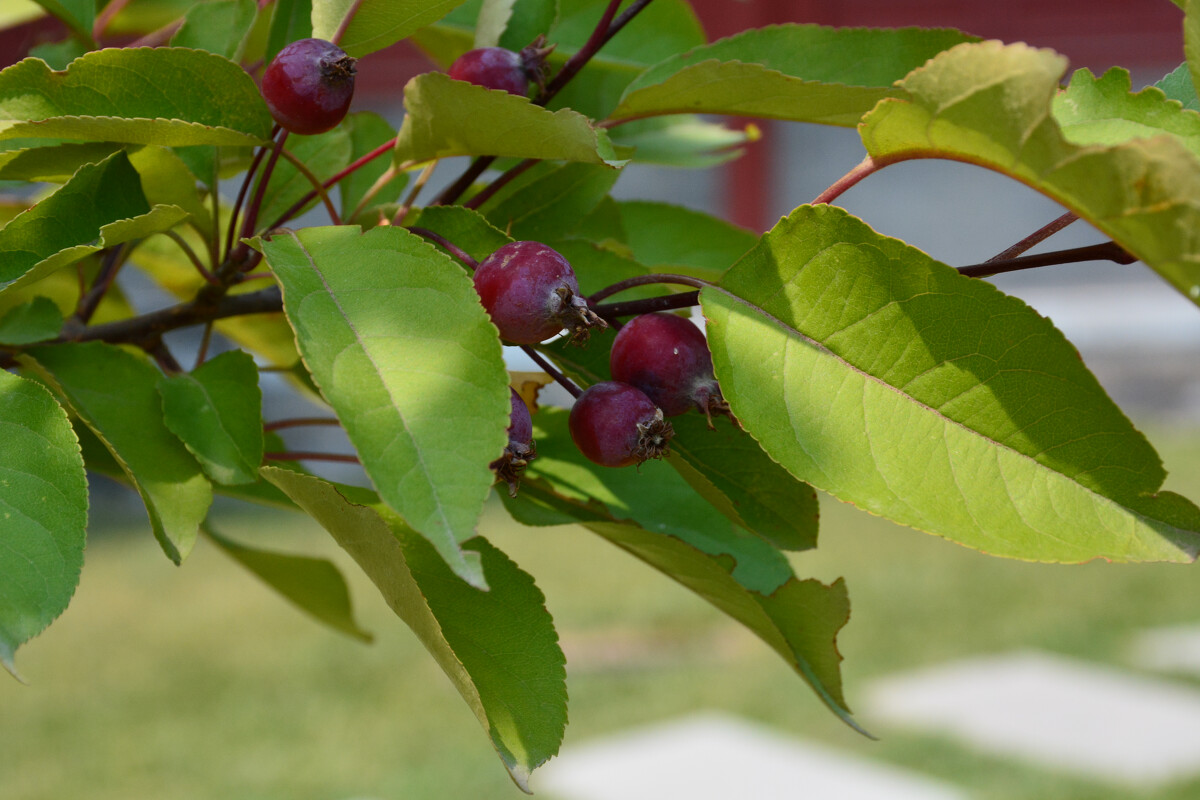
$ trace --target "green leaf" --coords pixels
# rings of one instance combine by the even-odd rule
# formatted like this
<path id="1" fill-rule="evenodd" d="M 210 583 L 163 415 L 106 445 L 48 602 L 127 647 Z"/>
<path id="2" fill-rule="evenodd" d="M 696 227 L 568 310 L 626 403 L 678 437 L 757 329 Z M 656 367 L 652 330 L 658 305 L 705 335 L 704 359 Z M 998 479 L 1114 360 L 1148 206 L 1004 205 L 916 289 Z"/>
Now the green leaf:
<path id="1" fill-rule="evenodd" d="M 866 117 L 859 131 L 871 157 L 880 166 L 906 159 L 940 157 L 977 164 L 1014 177 L 1079 214 L 1163 276 L 1196 304 L 1200 301 L 1200 162 L 1173 136 L 1136 139 L 1109 146 L 1078 146 L 1068 141 L 1049 111 L 1067 60 L 1050 51 L 993 42 L 960 46 L 940 55 L 901 82 L 912 99 L 886 101 Z"/>
<path id="2" fill-rule="evenodd" d="M 351 145 L 350 160 L 357 160 L 393 138 L 396 132 L 386 120 L 372 112 L 356 112 L 349 115 L 344 125 L 350 135 Z M 381 156 L 347 176 L 338 185 L 341 197 L 341 209 L 343 218 L 347 221 L 359 202 L 388 169 L 391 165 L 387 157 Z M 401 172 L 374 196 L 364 208 L 364 214 L 379 206 L 396 202 L 408 181 L 407 173 Z"/>
<path id="3" fill-rule="evenodd" d="M 618 203 L 622 225 L 626 235 L 626 241 L 636 259 L 657 271 L 679 272 L 714 281 L 719 280 L 726 269 L 755 245 L 758 237 L 750 231 L 701 212 L 669 204 L 645 201 L 623 201 Z"/>
<path id="4" fill-rule="evenodd" d="M 269 31 L 264 62 L 269 63 L 282 48 L 292 42 L 312 37 L 312 0 L 275 0 Z"/>
<path id="5" fill-rule="evenodd" d="M 509 232 L 514 239 L 544 241 L 569 235 L 575 226 L 607 195 L 619 176 L 619 171 L 591 164 L 571 163 L 557 168 L 503 199 L 484 213 L 487 219 L 498 228 Z"/>
<path id="6" fill-rule="evenodd" d="M 240 60 L 245 45 L 245 41 L 255 20 L 258 9 L 256 0 L 210 0 L 194 5 L 185 16 L 183 25 L 170 40 L 171 46 L 192 48 L 218 54 L 234 61 Z"/>
<path id="7" fill-rule="evenodd" d="M 341 421 L 382 499 L 431 542 L 456 573 L 475 586 L 485 585 L 477 554 L 461 551 L 460 544 L 471 537 L 494 478 L 488 464 L 502 453 L 511 406 L 498 336 L 480 303 L 469 275 L 418 237 L 398 227 L 380 227 L 363 234 L 354 226 L 309 229 L 277 236 L 262 244 L 264 256 L 283 287 L 284 308 L 308 370 Z"/>
<path id="8" fill-rule="evenodd" d="M 410 79 L 404 90 L 406 115 L 400 129 L 394 158 L 396 163 L 420 162 L 460 155 L 480 155 L 574 161 L 618 167 L 626 163 L 618 159 L 605 131 L 594 127 L 586 117 L 569 109 L 551 112 L 502 90 L 493 90 L 452 79 L 441 73 L 427 73 Z"/>
<path id="9" fill-rule="evenodd" d="M 164 422 L 196 458 L 210 479 L 221 484 L 253 483 L 258 480 L 258 468 L 262 462 L 263 444 L 262 397 L 258 382 L 258 371 L 251 355 L 235 349 L 207 361 L 191 373 L 161 377 L 157 385 L 162 398 Z"/>
<path id="10" fill-rule="evenodd" d="M 1185 55 L 1192 79 L 1193 85 L 1200 85 L 1200 0 L 1184 0 L 1178 3 L 1185 11 L 1184 26 L 1184 45 Z"/>
<path id="11" fill-rule="evenodd" d="M 477 20 L 474 43 L 474 48 L 485 48 L 498 46 L 501 37 L 511 17 L 516 0 L 483 0 Z"/>
<path id="12" fill-rule="evenodd" d="M 785 557 L 769 542 L 733 525 L 696 494 L 693 488 L 663 461 L 646 461 L 636 470 L 599 467 L 586 459 L 574 444 L 568 431 L 568 411 L 546 407 L 539 410 L 534 419 L 538 457 L 532 461 L 526 475 L 547 478 L 560 493 L 581 503 L 601 502 L 614 519 L 634 521 L 643 528 L 682 541 L 713 558 L 731 561 L 730 576 L 745 588 L 767 596 L 791 579 L 792 571 Z"/>
<path id="13" fill-rule="evenodd" d="M 96 4 L 95 0 L 34 0 L 38 4 L 62 21 L 73 31 L 85 41 L 91 44 L 92 40 L 92 31 L 95 19 Z"/>
<path id="14" fill-rule="evenodd" d="M 354 617 L 352 603 L 346 581 L 336 566 L 328 560 L 288 554 L 248 547 L 222 536 L 206 524 L 201 530 L 228 555 L 297 607 L 317 620 L 335 630 L 365 642 L 371 642 L 373 637 L 359 626 Z"/>
<path id="15" fill-rule="evenodd" d="M 57 337 L 63 325 L 63 315 L 56 303 L 47 297 L 37 296 L 30 301 L 19 305 L 11 309 L 0 318 L 0 344 L 9 345 L 25 345 Z"/>
<path id="16" fill-rule="evenodd" d="M 75 60 L 65 72 L 53 72 L 41 59 L 28 58 L 0 72 L 0 140 L 19 138 L 73 139 L 173 146 L 202 144 L 248 146 L 265 143 L 273 123 L 253 79 L 238 65 L 218 55 L 185 48 L 122 48 L 93 51 Z"/>
<path id="17" fill-rule="evenodd" d="M 774 649 L 812 688 L 829 709 L 850 726 L 865 734 L 853 719 L 843 697 L 836 635 L 849 619 L 849 603 L 843 579 L 826 586 L 815 580 L 800 580 L 793 577 L 769 595 L 750 590 L 732 577 L 728 559 L 714 558 L 679 539 L 642 528 L 632 522 L 616 520 L 601 503 L 576 500 L 557 493 L 545 479 L 531 478 L 524 480 L 517 498 L 504 497 L 504 503 L 517 521 L 530 525 L 580 524 L 667 575 L 743 625 Z"/>
<path id="18" fill-rule="evenodd" d="M 735 130 L 717 122 L 709 122 L 696 115 L 676 115 L 668 117 L 654 117 L 634 121 L 613 129 L 612 138 L 616 147 L 635 147 L 632 161 L 684 168 L 703 169 L 726 163 L 744 155 L 744 144 L 756 141 L 762 135 L 757 126 L 748 123 L 744 130 Z"/>
<path id="19" fill-rule="evenodd" d="M 289 137 L 285 147 L 318 178 L 323 182 L 347 165 L 351 159 L 352 149 L 351 137 L 345 125 L 317 135 Z M 264 195 L 260 216 L 263 221 L 269 225 L 315 187 L 289 160 L 279 159 Z M 321 200 L 315 198 L 304 208 L 310 208 Z"/>
<path id="20" fill-rule="evenodd" d="M 415 633 L 479 719 L 515 783 L 527 792 L 529 773 L 557 752 L 566 724 L 565 662 L 544 597 L 528 575 L 483 538 L 476 537 L 463 544 L 481 560 L 490 588 L 486 593 L 456 579 L 434 548 L 375 502 L 369 493 L 336 487 L 319 479 L 269 467 L 262 472 L 327 529 L 340 546 L 349 553 L 378 588 L 390 607 Z"/>
<path id="21" fill-rule="evenodd" d="M 312 35 L 318 38 L 332 40 L 348 13 L 354 14 L 338 44 L 350 55 L 360 57 L 382 49 L 409 36 L 419 29 L 437 21 L 463 2 L 463 0 L 360 0 L 312 0 Z"/>
<path id="22" fill-rule="evenodd" d="M 76 37 L 71 37 L 61 41 L 35 46 L 29 50 L 29 56 L 43 60 L 53 69 L 57 71 L 65 70 L 72 61 L 88 52 L 90 48 Z"/>
<path id="23" fill-rule="evenodd" d="M 167 205 L 177 206 L 188 212 L 192 221 L 200 231 L 210 232 L 212 228 L 211 212 L 201 196 L 196 177 L 174 150 L 165 147 L 145 146 L 128 149 L 130 162 L 139 175 L 143 192 L 150 206 Z"/>
<path id="24" fill-rule="evenodd" d="M 0 153 L 0 180 L 64 183 L 71 178 L 82 165 L 100 162 L 122 148 L 118 143 L 66 143 L 55 145 L 13 149 Z"/>
<path id="25" fill-rule="evenodd" d="M 838 207 L 802 206 L 782 221 L 726 275 L 721 288 L 702 289 L 701 296 L 717 379 L 735 414 L 768 455 L 797 478 L 858 507 L 994 555 L 1048 562 L 1194 560 L 1200 543 L 1200 511 L 1183 498 L 1160 490 L 1165 474 L 1154 450 L 1109 398 L 1079 358 L 1076 350 L 1048 320 L 986 282 L 970 279 L 897 240 L 882 237 Z"/>
<path id="26" fill-rule="evenodd" d="M 78 583 L 83 560 L 88 503 L 88 488 L 80 449 L 65 412 L 43 386 L 0 370 L 0 418 L 4 433 L 0 440 L 0 484 L 5 488 L 0 499 L 0 524 L 4 544 L 0 552 L 0 663 L 15 676 L 14 654 L 19 646 L 41 632 L 66 609 Z"/>
<path id="27" fill-rule="evenodd" d="M 212 499 L 212 489 L 194 458 L 163 423 L 162 405 L 156 386 L 161 373 L 144 359 L 110 344 L 92 343 L 37 346 L 20 357 L 21 363 L 37 371 L 66 401 L 71 411 L 91 429 L 115 458 L 144 501 L 154 534 L 165 552 L 177 565 L 189 554 Z"/>
<path id="28" fill-rule="evenodd" d="M 1185 62 L 1154 84 L 1162 90 L 1168 99 L 1179 101 L 1184 109 L 1195 111 L 1200 111 L 1200 102 L 1187 63 Z"/>
<path id="29" fill-rule="evenodd" d="M 1112 145 L 1134 139 L 1166 134 L 1173 136 L 1195 155 L 1200 156 L 1200 114 L 1188 112 L 1167 98 L 1162 90 L 1156 87 L 1148 87 L 1136 93 L 1131 93 L 1131 79 L 1128 70 L 1113 67 L 1098 79 L 1087 69 L 1076 70 L 1066 91 L 1056 94 L 1053 99 L 1052 112 L 1066 140 L 1075 145 Z"/>
<path id="30" fill-rule="evenodd" d="M 961 43 L 978 40 L 955 30 L 907 28 L 894 30 L 835 28 L 812 25 L 786 24 L 747 31 L 666 60 L 641 74 L 626 90 L 612 117 L 618 119 L 681 113 L 707 113 L 762 117 L 853 127 L 882 98 L 904 96 L 893 84 L 940 52 Z"/>
<path id="31" fill-rule="evenodd" d="M 16 217 L 0 231 L 0 292 L 33 282 L 58 269 L 108 247 L 172 227 L 187 216 L 185 210 L 172 206 L 149 206 L 142 192 L 140 179 L 122 150 L 99 163 L 82 166 L 73 178 L 44 200 Z"/>
<path id="32" fill-rule="evenodd" d="M 710 430 L 705 419 L 697 412 L 670 418 L 676 434 L 670 445 L 673 456 L 668 461 L 695 490 L 735 524 L 752 531 L 783 550 L 806 550 L 816 547 L 819 513 L 817 496 L 813 488 L 795 479 L 782 467 L 767 456 L 751 436 L 735 428 L 726 418 L 713 419 L 716 430 Z"/>
<path id="33" fill-rule="evenodd" d="M 479 212 L 460 206 L 429 206 L 422 209 L 413 226 L 424 228 L 442 236 L 480 262 L 500 247 L 512 241 L 510 237 L 491 225 Z"/>
<path id="34" fill-rule="evenodd" d="M 546 34 L 554 28 L 559 15 L 559 0 L 515 0 L 511 5 L 511 12 L 499 36 L 498 45 L 517 52 L 534 41 L 538 35 Z M 477 47 L 484 46 L 476 43 Z"/>

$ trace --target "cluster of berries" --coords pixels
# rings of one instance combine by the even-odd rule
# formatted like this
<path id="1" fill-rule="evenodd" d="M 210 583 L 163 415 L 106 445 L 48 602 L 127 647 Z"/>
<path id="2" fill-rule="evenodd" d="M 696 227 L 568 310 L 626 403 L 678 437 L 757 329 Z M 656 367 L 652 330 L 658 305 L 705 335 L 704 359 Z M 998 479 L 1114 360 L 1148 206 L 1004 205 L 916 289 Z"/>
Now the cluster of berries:
<path id="1" fill-rule="evenodd" d="M 586 457 L 600 465 L 614 467 L 634 465 L 665 454 L 674 431 L 666 418 L 697 408 L 709 415 L 729 412 L 714 377 L 711 356 L 704 334 L 690 320 L 667 313 L 649 313 L 634 318 L 617 333 L 609 360 L 613 380 L 594 384 L 576 398 L 568 423 L 573 440 Z M 483 305 L 505 341 L 511 344 L 537 344 L 567 329 L 574 340 L 585 339 L 590 328 L 606 326 L 581 297 L 573 270 L 563 256 L 540 242 L 519 241 L 502 246 L 477 266 L 473 280 Z M 514 404 L 509 448 L 516 454 L 532 449 L 527 410 Z"/>
<path id="2" fill-rule="evenodd" d="M 574 442 L 589 460 L 608 467 L 630 466 L 666 454 L 674 431 L 667 418 L 697 407 L 707 416 L 728 411 L 713 375 L 711 356 L 704 335 L 689 320 L 668 313 L 653 313 L 636 317 L 620 330 L 613 344 L 610 366 L 613 380 L 594 384 L 576 398 L 568 423 Z M 581 296 L 573 269 L 563 256 L 540 242 L 518 241 L 500 247 L 475 268 L 474 284 L 483 305 L 505 342 L 518 345 L 535 345 L 567 330 L 575 342 L 585 341 L 592 329 L 608 327 Z M 355 60 L 329 41 L 305 38 L 283 48 L 265 70 L 261 92 L 275 121 L 283 128 L 297 134 L 316 134 L 332 129 L 345 117 L 354 91 Z M 452 64 L 450 77 L 527 97 L 531 80 L 541 84 L 545 56 L 551 51 L 540 38 L 519 53 L 495 47 L 469 51 Z M 512 390 L 509 438 L 504 454 L 490 465 L 514 494 L 525 466 L 536 456 L 530 414 L 523 400 Z"/>

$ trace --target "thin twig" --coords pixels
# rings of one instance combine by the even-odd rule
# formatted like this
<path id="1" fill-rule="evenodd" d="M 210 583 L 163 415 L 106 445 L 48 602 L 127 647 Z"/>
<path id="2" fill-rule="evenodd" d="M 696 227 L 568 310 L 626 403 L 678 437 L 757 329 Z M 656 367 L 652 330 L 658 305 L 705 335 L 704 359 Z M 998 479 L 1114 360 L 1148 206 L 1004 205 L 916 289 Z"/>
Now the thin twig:
<path id="1" fill-rule="evenodd" d="M 160 337 L 143 346 L 146 352 L 153 357 L 163 371 L 168 374 L 176 374 L 184 371 L 181 365 L 175 358 Z"/>
<path id="2" fill-rule="evenodd" d="M 323 182 L 318 184 L 324 189 L 328 189 L 369 162 L 393 149 L 396 141 L 394 137 L 353 162 Z M 269 226 L 268 230 L 280 227 L 294 216 L 318 194 L 317 190 L 313 190 L 306 194 Z"/>
<path id="3" fill-rule="evenodd" d="M 359 464 L 360 462 L 357 456 L 345 454 L 337 454 L 303 451 L 288 451 L 284 452 L 263 452 L 263 461 L 279 460 L 284 461 L 324 461 Z"/>
<path id="4" fill-rule="evenodd" d="M 254 197 L 248 210 L 241 231 L 241 238 L 246 238 L 253 235 L 264 196 L 273 171 L 283 149 L 284 144 L 290 132 L 284 129 L 276 140 L 271 154 L 259 178 Z M 239 252 L 247 248 L 243 242 L 238 248 Z"/>
<path id="5" fill-rule="evenodd" d="M 638 276 L 624 280 L 598 291 L 587 298 L 589 305 L 593 305 L 613 295 L 625 290 L 639 286 L 658 284 L 676 284 L 689 286 L 699 289 L 715 285 L 708 281 L 684 275 L 665 273 L 657 273 Z"/>
<path id="6" fill-rule="evenodd" d="M 408 214 L 420 193 L 429 180 L 439 162 L 436 160 L 429 163 L 422 171 L 414 183 L 408 195 L 392 219 L 392 225 L 402 225 L 404 219 Z"/>
<path id="7" fill-rule="evenodd" d="M 232 251 L 235 231 L 237 226 L 241 208 L 250 185 L 261 161 L 268 148 L 264 145 L 258 148 L 245 175 L 231 211 L 231 217 L 228 230 L 225 252 L 227 256 Z M 274 125 L 269 138 L 273 141 L 280 129 L 280 125 Z"/>
<path id="8" fill-rule="evenodd" d="M 281 155 L 291 163 L 314 187 L 313 192 L 319 195 L 325 206 L 332 222 L 336 225 L 342 225 L 341 217 L 334 206 L 322 181 L 297 157 L 286 150 L 281 150 Z M 303 208 L 302 204 L 297 211 Z"/>
<path id="9" fill-rule="evenodd" d="M 474 159 L 461 176 L 452 184 L 444 189 L 430 204 L 434 206 L 443 205 L 449 205 L 455 202 L 496 159 L 496 156 L 482 156 Z"/>
<path id="10" fill-rule="evenodd" d="M 341 426 L 340 420 L 335 417 L 299 417 L 297 418 L 287 418 L 265 423 L 263 427 L 264 431 L 274 431 L 289 428 L 305 426 Z"/>
<path id="11" fill-rule="evenodd" d="M 339 44 L 346 32 L 354 17 L 362 4 L 362 0 L 354 0 L 350 7 L 341 21 L 330 42 L 334 44 Z"/>
<path id="12" fill-rule="evenodd" d="M 79 298 L 72 320 L 76 325 L 86 325 L 102 301 L 104 296 L 110 288 L 118 272 L 124 261 L 122 254 L 126 252 L 129 244 L 122 244 L 114 247 L 107 253 L 95 278 L 89 290 Z"/>
<path id="13" fill-rule="evenodd" d="M 209 320 L 205 325 L 193 370 L 197 369 L 205 362 L 210 344 L 214 325 L 213 321 Z"/>
<path id="14" fill-rule="evenodd" d="M 565 388 L 574 398 L 578 398 L 582 393 L 581 388 L 564 375 L 531 346 L 527 345 L 521 345 L 521 349 L 548 374 L 557 382 Z"/>
<path id="15" fill-rule="evenodd" d="M 456 245 L 440 235 L 427 229 L 418 227 L 409 227 L 409 231 L 433 242 L 443 248 L 473 271 L 478 267 L 479 262 Z"/>
<path id="16" fill-rule="evenodd" d="M 1046 266 L 1095 260 L 1106 260 L 1121 264 L 1130 264 L 1139 260 L 1114 242 L 1110 241 L 1105 243 L 998 261 L 991 261 L 957 268 L 960 273 L 969 277 L 982 277 L 1009 272 Z"/>
<path id="17" fill-rule="evenodd" d="M 191 301 L 135 317 L 73 330 L 66 330 L 54 342 L 103 340 L 112 343 L 129 343 L 148 342 L 168 331 L 229 317 L 260 313 L 278 312 L 282 310 L 282 295 L 277 285 L 256 292 L 220 297 L 214 304 L 201 296 Z"/>
<path id="18" fill-rule="evenodd" d="M 1018 242 L 988 260 L 990 262 L 1004 261 L 1015 258 L 1071 224 L 1079 218 L 1074 212 L 1067 212 Z"/>
<path id="19" fill-rule="evenodd" d="M 129 48 L 146 47 L 156 47 L 166 43 L 178 30 L 183 25 L 183 19 L 178 19 L 130 43 L 125 46 Z"/>
<path id="20" fill-rule="evenodd" d="M 508 170 L 493 181 L 486 187 L 463 204 L 465 208 L 477 209 L 489 200 L 502 188 L 521 174 L 539 163 L 540 159 L 526 159 Z"/>
<path id="21" fill-rule="evenodd" d="M 206 282 L 212 285 L 219 285 L 219 282 L 213 274 L 205 267 L 192 247 L 175 230 L 168 230 L 159 232 L 173 240 L 179 246 L 186 256 Z"/>
<path id="22" fill-rule="evenodd" d="M 98 44 L 106 29 L 113 19 L 129 2 L 129 0 L 111 0 L 96 17 L 93 25 L 92 34 L 93 38 Z"/>
<path id="23" fill-rule="evenodd" d="M 812 201 L 813 205 L 830 203 L 866 177 L 880 169 L 884 166 L 873 160 L 869 154 L 849 172 L 838 180 L 825 190 Z"/>
<path id="24" fill-rule="evenodd" d="M 674 310 L 691 307 L 698 304 L 699 291 L 691 291 L 652 298 L 607 304 L 596 305 L 591 308 L 595 313 L 610 322 L 619 317 L 632 316 L 653 312 Z"/>
<path id="25" fill-rule="evenodd" d="M 546 84 L 545 91 L 534 101 L 539 105 L 546 105 L 587 63 L 616 32 L 619 28 L 613 29 L 613 20 L 622 0 L 610 0 L 595 28 L 587 41 L 575 54 L 571 56 L 551 81 Z M 641 0 L 639 11 L 651 0 Z"/>

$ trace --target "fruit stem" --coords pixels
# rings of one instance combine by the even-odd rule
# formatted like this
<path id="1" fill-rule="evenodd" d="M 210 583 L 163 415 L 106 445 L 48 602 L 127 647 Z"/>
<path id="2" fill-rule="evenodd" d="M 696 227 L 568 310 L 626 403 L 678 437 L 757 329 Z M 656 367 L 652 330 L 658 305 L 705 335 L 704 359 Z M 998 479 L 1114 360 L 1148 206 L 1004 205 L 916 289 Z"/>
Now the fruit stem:
<path id="1" fill-rule="evenodd" d="M 354 0 L 341 21 L 336 31 L 330 40 L 334 45 L 339 45 L 349 26 L 362 4 L 362 0 Z"/>
<path id="2" fill-rule="evenodd" d="M 396 138 L 393 138 L 359 158 L 331 177 L 323 182 L 318 182 L 321 187 L 326 190 L 379 156 L 395 148 Z M 289 220 L 318 194 L 318 190 L 314 189 L 305 195 L 270 225 L 268 229 L 273 229 L 279 227 Z"/>
<path id="3" fill-rule="evenodd" d="M 1054 220 L 990 259 L 989 262 L 1000 262 L 1009 260 L 1021 255 L 1031 248 L 1068 226 L 1079 218 L 1077 214 L 1069 211 Z"/>
<path id="4" fill-rule="evenodd" d="M 401 225 L 408 214 L 420 193 L 428 182 L 436 167 L 439 162 L 434 160 L 427 165 L 421 172 L 407 196 L 391 220 L 392 225 Z"/>
<path id="5" fill-rule="evenodd" d="M 271 155 L 259 177 L 258 184 L 241 229 L 241 238 L 251 237 L 255 230 L 258 216 L 268 183 L 290 132 L 284 129 L 276 139 Z M 247 245 L 241 244 L 238 249 L 243 250 Z"/>
<path id="6" fill-rule="evenodd" d="M 413 233 L 427 239 L 443 248 L 473 271 L 478 267 L 478 262 L 471 256 L 456 245 L 438 234 L 425 228 L 417 227 L 411 227 L 407 229 Z"/>
<path id="7" fill-rule="evenodd" d="M 453 204 L 473 183 L 495 160 L 495 156 L 483 156 L 475 159 L 455 182 L 445 188 L 429 205 L 446 205 Z"/>
<path id="8" fill-rule="evenodd" d="M 982 263 L 958 268 L 959 273 L 969 277 L 982 277 L 1014 271 L 1068 263 L 1096 260 L 1108 260 L 1120 264 L 1130 264 L 1139 260 L 1114 242 L 1110 241 L 1105 243 L 1033 255 L 1000 260 L 992 260 Z"/>
<path id="9" fill-rule="evenodd" d="M 655 273 L 635 277 L 624 280 L 598 291 L 588 297 L 589 305 L 593 305 L 606 298 L 625 290 L 639 286 L 655 284 L 677 284 L 689 286 L 699 289 L 716 285 L 706 280 L 684 275 L 664 273 Z"/>
<path id="10" fill-rule="evenodd" d="M 593 311 L 599 316 L 611 322 L 617 317 L 632 316 L 661 311 L 666 311 L 692 307 L 698 304 L 698 291 L 691 291 L 652 298 L 599 305 L 593 306 Z"/>
<path id="11" fill-rule="evenodd" d="M 812 205 L 828 204 L 862 180 L 880 169 L 887 164 L 880 164 L 867 155 L 860 163 L 821 193 L 812 201 Z"/>
<path id="12" fill-rule="evenodd" d="M 225 252 L 227 258 L 233 249 L 234 233 L 237 227 L 238 218 L 249 187 L 267 149 L 265 145 L 258 148 L 246 173 L 231 210 L 231 216 L 227 236 Z M 278 134 L 281 128 L 277 123 L 272 129 L 270 137 L 272 141 Z M 218 224 L 214 218 L 214 225 Z M 215 185 L 212 191 L 216 192 Z"/>
<path id="13" fill-rule="evenodd" d="M 493 181 L 486 187 L 462 205 L 467 208 L 477 209 L 486 202 L 508 183 L 538 163 L 540 159 L 526 159 L 508 170 Z"/>
<path id="14" fill-rule="evenodd" d="M 208 283 L 215 286 L 220 285 L 216 277 L 205 267 L 192 247 L 174 230 L 160 231 L 173 240 L 181 249 L 198 272 L 204 279 Z"/>
<path id="15" fill-rule="evenodd" d="M 581 396 L 582 390 L 572 381 L 564 375 L 530 345 L 520 345 L 521 349 L 540 367 L 576 399 Z"/>
<path id="16" fill-rule="evenodd" d="M 544 91 L 533 102 L 544 107 L 587 63 L 601 48 L 653 0 L 637 0 L 618 17 L 613 19 L 621 0 L 610 0 L 609 4 L 589 39 L 582 48 L 573 55 L 546 86 Z M 494 155 L 476 158 L 456 181 L 441 192 L 430 205 L 446 205 L 454 203 L 495 160 Z"/>
<path id="17" fill-rule="evenodd" d="M 314 192 L 319 195 L 325 206 L 333 224 L 338 225 L 342 224 L 341 218 L 333 204 L 321 180 L 298 158 L 293 154 L 285 150 L 281 150 L 281 154 L 314 186 Z M 311 198 L 313 193 L 311 192 L 305 196 Z M 273 229 L 277 225 L 273 225 L 268 230 Z"/>
<path id="18" fill-rule="evenodd" d="M 205 362 L 210 344 L 214 325 L 213 321 L 208 321 L 205 326 L 202 337 L 193 368 L 193 371 L 199 368 Z"/>
<path id="19" fill-rule="evenodd" d="M 285 451 L 283 452 L 263 452 L 263 461 L 281 460 L 286 461 L 323 461 L 360 464 L 358 456 L 346 454 L 337 454 L 303 451 Z"/>
<path id="20" fill-rule="evenodd" d="M 569 58 L 535 102 L 539 105 L 545 105 L 573 78 L 613 35 L 612 23 L 622 0 L 611 0 L 589 38 L 582 48 Z"/>
<path id="21" fill-rule="evenodd" d="M 306 426 L 340 426 L 340 420 L 334 417 L 299 417 L 295 418 L 287 418 L 265 423 L 263 429 L 268 432 L 288 428 Z"/>
<path id="22" fill-rule="evenodd" d="M 128 249 L 125 244 L 120 244 L 108 251 L 87 293 L 80 296 L 71 321 L 77 324 L 86 325 L 96 310 L 115 279 L 118 272 L 124 261 L 123 255 Z"/>

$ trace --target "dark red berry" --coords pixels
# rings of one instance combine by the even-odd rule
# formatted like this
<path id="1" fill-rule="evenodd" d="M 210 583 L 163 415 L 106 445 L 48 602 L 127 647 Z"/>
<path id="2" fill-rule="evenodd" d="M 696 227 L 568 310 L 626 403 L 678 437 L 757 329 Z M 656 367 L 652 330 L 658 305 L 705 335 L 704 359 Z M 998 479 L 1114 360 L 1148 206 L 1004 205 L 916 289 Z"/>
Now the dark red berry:
<path id="1" fill-rule="evenodd" d="M 515 497 L 520 483 L 520 478 L 529 462 L 536 457 L 536 448 L 533 441 L 531 417 L 528 408 L 517 392 L 510 387 L 511 399 L 510 423 L 507 430 L 509 439 L 503 455 L 489 465 L 496 473 L 498 479 L 503 481 L 508 485 L 510 496 Z"/>
<path id="2" fill-rule="evenodd" d="M 573 270 L 565 258 L 551 248 L 538 242 L 520 241 L 503 245 L 480 263 L 474 272 L 474 283 L 482 303 L 505 341 L 515 344 L 534 344 L 550 338 L 566 328 L 570 328 L 576 340 L 586 339 L 590 327 L 606 327 L 605 323 L 588 309 L 586 300 L 579 296 L 579 289 Z"/>
<path id="3" fill-rule="evenodd" d="M 710 418 L 713 413 L 729 414 L 729 408 L 722 398 L 713 370 L 711 354 L 704 336 L 698 327 L 686 318 L 666 313 L 651 313 L 635 317 L 622 328 L 615 338 L 610 357 L 610 368 L 613 379 L 628 383 L 640 389 L 669 416 L 675 416 L 697 407 Z"/>
<path id="4" fill-rule="evenodd" d="M 569 419 L 569 428 L 575 444 L 588 459 L 603 466 L 620 467 L 639 464 L 650 458 L 660 458 L 668 452 L 668 443 L 674 432 L 670 423 L 665 420 L 662 412 L 642 391 L 626 383 L 611 381 L 594 384 L 583 392 L 572 407 Z"/>
<path id="5" fill-rule="evenodd" d="M 332 43 L 321 39 L 310 38 L 296 41 L 281 49 L 264 72 L 261 91 L 272 116 L 279 125 L 290 132 L 307 135 L 321 133 L 336 127 L 346 115 L 354 90 L 356 60 Z"/>
<path id="6" fill-rule="evenodd" d="M 520 54 L 500 47 L 488 47 L 469 51 L 459 56 L 451 66 L 448 74 L 452 78 L 492 89 L 501 90 L 523 97 L 528 95 L 530 79 Z"/>

